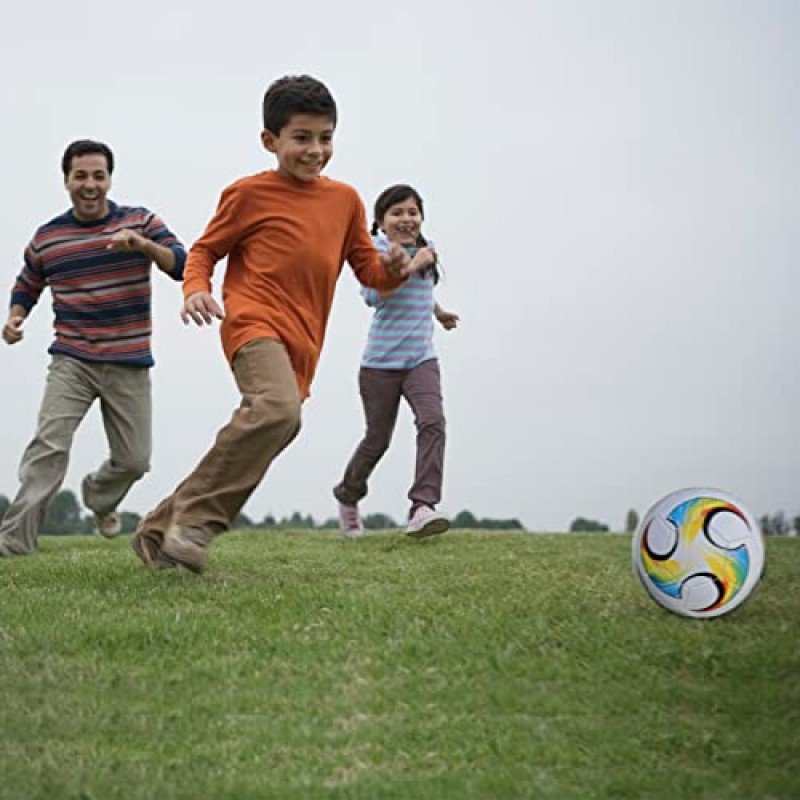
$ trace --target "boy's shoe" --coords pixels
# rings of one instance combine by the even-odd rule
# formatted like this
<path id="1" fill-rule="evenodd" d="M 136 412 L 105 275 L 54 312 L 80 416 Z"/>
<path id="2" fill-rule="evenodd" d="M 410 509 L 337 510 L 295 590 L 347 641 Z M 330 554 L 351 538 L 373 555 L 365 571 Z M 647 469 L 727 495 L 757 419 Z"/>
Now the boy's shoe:
<path id="1" fill-rule="evenodd" d="M 446 516 L 425 505 L 419 505 L 412 513 L 409 520 L 407 528 L 407 535 L 416 538 L 423 538 L 443 533 L 449 529 L 450 523 Z"/>
<path id="2" fill-rule="evenodd" d="M 177 524 L 172 524 L 166 532 L 161 548 L 162 555 L 176 564 L 198 574 L 204 572 L 207 547 L 207 538 L 201 530 L 183 527 Z"/>
<path id="3" fill-rule="evenodd" d="M 104 514 L 94 513 L 94 521 L 97 532 L 102 536 L 106 538 L 112 538 L 116 536 L 121 532 L 122 524 L 120 515 L 116 512 L 109 512 Z"/>
<path id="4" fill-rule="evenodd" d="M 162 569 L 173 568 L 177 566 L 174 562 L 167 558 L 163 553 L 161 549 L 161 542 L 157 537 L 142 530 L 138 530 L 131 538 L 131 546 L 137 556 L 145 566 L 155 569 Z"/>
<path id="5" fill-rule="evenodd" d="M 339 516 L 340 532 L 345 538 L 352 539 L 359 538 L 364 535 L 364 530 L 363 525 L 357 505 L 349 505 L 339 502 Z"/>

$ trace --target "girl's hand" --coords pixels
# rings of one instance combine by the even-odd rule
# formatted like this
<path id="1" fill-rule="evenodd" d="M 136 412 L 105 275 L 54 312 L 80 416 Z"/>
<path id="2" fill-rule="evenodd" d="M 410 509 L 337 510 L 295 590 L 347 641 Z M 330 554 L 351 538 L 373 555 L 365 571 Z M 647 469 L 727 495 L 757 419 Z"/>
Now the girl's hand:
<path id="1" fill-rule="evenodd" d="M 433 248 L 427 246 L 418 250 L 411 262 L 409 272 L 419 272 L 423 271 L 428 267 L 436 263 L 436 256 Z"/>
<path id="2" fill-rule="evenodd" d="M 212 324 L 214 318 L 221 320 L 224 319 L 224 312 L 209 292 L 201 291 L 192 294 L 185 299 L 181 312 L 181 317 L 184 324 L 188 324 L 190 319 L 200 326 L 204 324 Z"/>
<path id="3" fill-rule="evenodd" d="M 437 320 L 445 330 L 451 330 L 456 328 L 460 319 L 458 315 L 454 313 L 446 311 L 444 309 L 436 308 L 435 315 Z"/>

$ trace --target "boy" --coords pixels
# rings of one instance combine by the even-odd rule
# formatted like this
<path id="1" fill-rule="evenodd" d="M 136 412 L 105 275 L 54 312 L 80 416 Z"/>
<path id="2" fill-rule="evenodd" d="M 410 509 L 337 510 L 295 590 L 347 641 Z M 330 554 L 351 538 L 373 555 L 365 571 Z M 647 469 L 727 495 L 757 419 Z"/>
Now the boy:
<path id="1" fill-rule="evenodd" d="M 121 530 L 117 507 L 135 481 L 148 470 L 151 451 L 151 396 L 149 370 L 153 365 L 151 350 L 151 263 L 175 281 L 181 281 L 186 254 L 182 245 L 157 216 L 145 208 L 118 206 L 107 198 L 115 160 L 108 145 L 82 139 L 69 145 L 61 158 L 65 187 L 73 204 L 70 210 L 39 227 L 24 253 L 24 266 L 12 290 L 10 313 L 1 333 L 6 343 L 13 346 L 23 338 L 23 324 L 45 288 L 50 287 L 53 302 L 55 338 L 48 351 L 52 357 L 35 436 L 25 451 L 20 468 L 21 487 L 0 523 L 0 556 L 26 555 L 36 550 L 39 530 L 48 506 L 64 480 L 73 436 L 94 401 L 98 398 L 111 454 L 97 471 L 86 476 L 81 485 L 83 504 L 94 512 L 98 533 L 110 538 Z"/>
<path id="2" fill-rule="evenodd" d="M 396 289 L 404 277 L 411 260 L 399 246 L 380 256 L 368 236 L 364 206 L 353 188 L 320 175 L 332 156 L 337 113 L 335 101 L 324 84 L 308 76 L 287 76 L 271 84 L 264 96 L 262 146 L 277 157 L 277 168 L 238 180 L 224 190 L 215 214 L 187 257 L 182 320 L 202 325 L 220 318 L 222 345 L 243 400 L 198 466 L 163 502 L 143 519 L 131 545 L 144 564 L 157 567 L 181 566 L 198 573 L 204 569 L 207 547 L 214 536 L 227 530 L 278 454 L 283 451 L 299 432 L 301 403 L 307 397 L 322 346 L 335 286 L 346 259 L 362 284 L 381 290 Z M 224 313 L 210 293 L 214 264 L 228 255 L 223 291 Z"/>

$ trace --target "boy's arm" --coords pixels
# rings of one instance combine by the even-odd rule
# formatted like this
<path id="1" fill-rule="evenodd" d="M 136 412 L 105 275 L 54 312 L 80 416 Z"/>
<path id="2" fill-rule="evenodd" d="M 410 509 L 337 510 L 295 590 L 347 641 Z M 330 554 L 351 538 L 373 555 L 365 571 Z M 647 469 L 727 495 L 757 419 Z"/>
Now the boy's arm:
<path id="1" fill-rule="evenodd" d="M 403 249 L 393 244 L 385 253 L 379 253 L 372 241 L 367 230 L 366 216 L 363 204 L 354 190 L 354 208 L 348 233 L 345 256 L 357 278 L 362 285 L 383 291 L 395 290 L 405 280 L 410 259 Z"/>
<path id="2" fill-rule="evenodd" d="M 190 249 L 185 265 L 183 286 L 184 302 L 181 312 L 181 317 L 185 325 L 192 319 L 197 325 L 210 324 L 216 319 L 224 319 L 224 312 L 211 293 L 212 288 L 211 281 L 216 263 L 227 255 L 241 236 L 242 224 L 242 198 L 240 188 L 236 183 L 223 191 L 216 211 L 202 235 Z"/>

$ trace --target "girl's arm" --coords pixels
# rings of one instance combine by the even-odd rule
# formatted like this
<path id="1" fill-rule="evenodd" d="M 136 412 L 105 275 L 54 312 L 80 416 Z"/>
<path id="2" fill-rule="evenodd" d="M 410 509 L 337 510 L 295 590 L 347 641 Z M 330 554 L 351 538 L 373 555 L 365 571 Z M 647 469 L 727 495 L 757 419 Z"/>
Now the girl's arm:
<path id="1" fill-rule="evenodd" d="M 445 330 L 451 330 L 456 328 L 460 319 L 457 314 L 445 310 L 436 302 L 433 313 L 435 317 Z"/>

